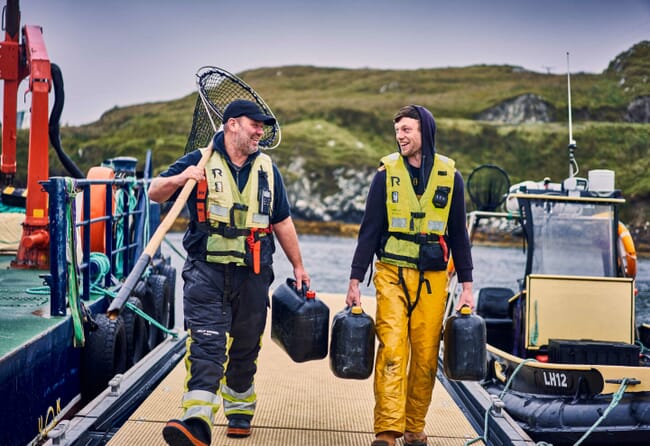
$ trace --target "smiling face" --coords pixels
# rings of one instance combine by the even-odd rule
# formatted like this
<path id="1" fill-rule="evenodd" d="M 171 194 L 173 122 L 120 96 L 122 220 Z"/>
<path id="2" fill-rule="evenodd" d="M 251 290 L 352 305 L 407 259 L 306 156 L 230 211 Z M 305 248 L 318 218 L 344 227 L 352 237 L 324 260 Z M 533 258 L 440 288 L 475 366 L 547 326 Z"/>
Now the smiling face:
<path id="1" fill-rule="evenodd" d="M 244 159 L 259 150 L 259 143 L 264 134 L 264 122 L 252 120 L 246 116 L 242 116 L 237 118 L 231 118 L 227 124 L 227 129 L 226 148 L 232 160 L 236 163 L 242 158 Z"/>
<path id="2" fill-rule="evenodd" d="M 394 124 L 396 139 L 399 145 L 401 154 L 405 157 L 409 158 L 421 156 L 422 142 L 422 137 L 419 122 L 418 120 L 408 117 L 402 117 L 399 121 Z"/>

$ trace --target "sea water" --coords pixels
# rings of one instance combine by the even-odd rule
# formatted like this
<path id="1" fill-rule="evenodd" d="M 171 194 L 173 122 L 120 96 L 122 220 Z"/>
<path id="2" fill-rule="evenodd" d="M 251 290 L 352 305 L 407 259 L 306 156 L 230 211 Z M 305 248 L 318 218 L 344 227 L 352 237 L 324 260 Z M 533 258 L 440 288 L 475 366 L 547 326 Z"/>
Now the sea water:
<path id="1" fill-rule="evenodd" d="M 318 293 L 336 293 L 342 295 L 340 308 L 343 308 L 349 281 L 350 267 L 357 239 L 344 237 L 311 235 L 300 235 L 299 239 L 304 265 L 311 278 L 311 288 Z M 474 272 L 474 289 L 477 293 L 482 286 L 502 286 L 517 290 L 517 280 L 523 278 L 525 258 L 521 247 L 506 248 L 500 247 L 475 246 L 473 250 Z M 636 325 L 643 323 L 650 323 L 650 259 L 638 259 L 637 267 L 636 287 L 638 291 L 636 298 Z M 278 243 L 274 259 L 274 267 L 275 279 L 271 286 L 271 291 L 284 283 L 286 279 L 293 276 L 292 268 Z M 177 326 L 182 326 L 182 280 L 177 280 Z M 184 261 L 163 242 L 162 248 L 165 255 L 171 255 L 173 264 L 180 273 Z M 372 281 L 366 286 L 369 274 L 366 274 L 366 280 L 360 287 L 362 299 L 374 298 L 375 290 Z M 169 233 L 166 238 L 179 250 L 184 254 L 181 243 L 183 233 Z"/>
<path id="2" fill-rule="evenodd" d="M 347 293 L 350 271 L 350 266 L 356 245 L 356 239 L 343 237 L 311 235 L 300 235 L 299 239 L 304 264 L 311 278 L 311 288 L 320 293 L 334 293 L 343 294 Z M 496 286 L 509 287 L 514 291 L 518 290 L 518 281 L 524 278 L 525 256 L 522 247 L 500 247 L 474 246 L 473 251 L 473 261 L 474 265 L 473 276 L 474 281 L 473 288 L 477 294 L 481 286 Z M 643 323 L 650 323 L 650 259 L 638 259 L 637 264 L 637 273 L 635 285 L 638 291 L 636 298 L 636 325 Z M 280 285 L 288 277 L 293 277 L 292 267 L 279 246 L 274 258 L 275 279 L 271 287 L 272 289 Z M 360 285 L 362 299 L 374 298 L 375 291 L 372 280 L 367 287 L 368 272 L 364 283 Z M 344 306 L 344 296 L 340 307 Z"/>

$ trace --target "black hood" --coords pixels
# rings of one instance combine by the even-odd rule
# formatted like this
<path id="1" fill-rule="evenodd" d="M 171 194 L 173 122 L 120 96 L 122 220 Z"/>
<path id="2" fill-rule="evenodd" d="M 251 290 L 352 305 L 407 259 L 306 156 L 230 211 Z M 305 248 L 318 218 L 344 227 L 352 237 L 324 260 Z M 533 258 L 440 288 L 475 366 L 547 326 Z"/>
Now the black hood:
<path id="1" fill-rule="evenodd" d="M 431 112 L 423 106 L 413 105 L 417 111 L 420 117 L 420 122 L 422 145 L 422 162 L 419 170 L 420 174 L 419 184 L 425 187 L 428 181 L 431 170 L 432 170 L 435 152 L 435 141 L 436 125 L 435 120 Z M 399 143 L 398 144 L 398 150 L 400 150 Z"/>
<path id="2" fill-rule="evenodd" d="M 420 116 L 421 120 L 422 146 L 422 151 L 423 157 L 426 156 L 429 160 L 433 160 L 433 156 L 435 153 L 435 141 L 436 125 L 435 120 L 431 112 L 427 109 L 421 106 L 414 105 Z"/>

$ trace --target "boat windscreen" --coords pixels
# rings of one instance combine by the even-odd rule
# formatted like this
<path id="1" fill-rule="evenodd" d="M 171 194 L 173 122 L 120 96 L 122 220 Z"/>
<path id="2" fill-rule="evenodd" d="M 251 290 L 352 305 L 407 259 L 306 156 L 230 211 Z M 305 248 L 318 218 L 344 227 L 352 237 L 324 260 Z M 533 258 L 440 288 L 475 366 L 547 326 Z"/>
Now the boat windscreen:
<path id="1" fill-rule="evenodd" d="M 616 266 L 614 230 L 614 210 L 612 204 L 585 203 L 545 200 L 532 200 L 530 207 L 533 226 L 533 252 L 532 273 L 577 276 L 616 277 Z"/>

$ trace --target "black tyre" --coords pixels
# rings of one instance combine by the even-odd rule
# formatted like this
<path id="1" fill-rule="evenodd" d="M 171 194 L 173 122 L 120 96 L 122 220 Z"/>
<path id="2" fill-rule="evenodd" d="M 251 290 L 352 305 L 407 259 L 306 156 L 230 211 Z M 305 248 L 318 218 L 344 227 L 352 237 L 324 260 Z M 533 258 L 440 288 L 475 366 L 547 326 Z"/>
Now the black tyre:
<path id="1" fill-rule="evenodd" d="M 172 266 L 166 263 L 161 269 L 161 273 L 167 277 L 169 285 L 171 291 L 170 304 L 170 308 L 169 323 L 166 328 L 174 328 L 175 324 L 175 307 L 176 285 L 177 270 Z"/>
<path id="2" fill-rule="evenodd" d="M 138 315 L 131 309 L 125 306 L 121 314 L 124 321 L 127 349 L 127 368 L 136 363 L 141 359 L 149 352 L 148 331 L 147 323 L 142 317 Z M 129 298 L 128 303 L 143 311 L 143 306 L 140 299 L 133 296 Z"/>
<path id="3" fill-rule="evenodd" d="M 108 386 L 108 382 L 117 374 L 127 370 L 127 359 L 126 336 L 122 316 L 110 320 L 106 314 L 99 314 L 94 316 L 94 320 L 97 326 L 95 330 L 87 331 L 85 345 L 82 351 L 81 360 L 81 370 L 80 374 L 82 401 L 88 402 Z"/>
<path id="4" fill-rule="evenodd" d="M 144 307 L 144 311 L 165 327 L 169 326 L 171 302 L 171 291 L 167 277 L 159 274 L 154 274 L 148 277 L 148 291 L 143 302 Z M 151 350 L 165 338 L 165 333 L 153 324 L 150 323 L 148 332 L 149 346 Z"/>
<path id="5" fill-rule="evenodd" d="M 138 298 L 142 301 L 146 295 L 147 291 L 147 285 L 145 281 L 143 280 L 139 280 L 132 291 L 132 296 L 134 296 Z"/>

